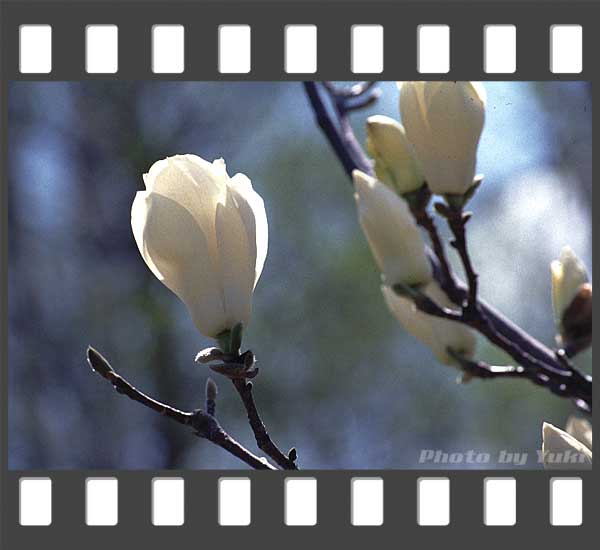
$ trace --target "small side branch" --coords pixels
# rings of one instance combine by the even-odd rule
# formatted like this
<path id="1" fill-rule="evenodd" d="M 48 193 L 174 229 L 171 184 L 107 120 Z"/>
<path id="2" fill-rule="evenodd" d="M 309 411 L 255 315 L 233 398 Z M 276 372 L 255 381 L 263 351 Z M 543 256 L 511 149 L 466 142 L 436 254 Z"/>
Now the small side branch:
<path id="1" fill-rule="evenodd" d="M 446 208 L 446 215 L 449 226 L 455 239 L 450 244 L 457 250 L 464 268 L 467 281 L 468 294 L 467 297 L 466 312 L 471 315 L 482 315 L 478 303 L 478 276 L 474 268 L 468 251 L 465 227 L 472 214 L 463 212 L 462 207 L 458 208 Z"/>
<path id="2" fill-rule="evenodd" d="M 257 409 L 254 399 L 252 382 L 247 381 L 243 379 L 232 379 L 233 384 L 239 394 L 247 413 L 249 423 L 254 434 L 258 447 L 282 468 L 286 470 L 297 470 L 298 468 L 295 463 L 296 457 L 296 450 L 292 448 L 287 456 L 279 449 L 271 439 Z"/>
<path id="3" fill-rule="evenodd" d="M 458 363 L 466 374 L 471 377 L 483 379 L 510 378 L 519 378 L 528 380 L 536 385 L 544 387 L 548 389 L 553 393 L 562 397 L 573 397 L 565 383 L 556 377 L 550 377 L 547 373 L 540 371 L 533 371 L 525 368 L 519 365 L 515 366 L 493 366 L 481 361 L 472 361 L 463 357 L 449 349 L 448 352 Z M 585 405 L 576 401 L 577 405 L 584 410 L 587 410 Z"/>
<path id="4" fill-rule="evenodd" d="M 280 468 L 288 470 L 298 470 L 296 463 L 297 453 L 293 447 L 286 456 L 275 444 L 270 437 L 264 423 L 261 418 L 254 400 L 252 382 L 248 381 L 258 375 L 259 370 L 256 365 L 256 359 L 251 349 L 240 354 L 242 327 L 240 323 L 230 331 L 222 333 L 219 338 L 220 348 L 208 348 L 199 352 L 196 358 L 196 362 L 207 365 L 210 369 L 231 380 L 241 399 L 246 411 L 249 423 L 255 437 L 258 447 L 270 457 Z M 211 393 L 216 394 L 216 385 L 213 381 L 215 388 Z M 209 384 L 207 386 L 207 398 L 209 393 Z"/>
<path id="5" fill-rule="evenodd" d="M 512 358 L 519 363 L 519 374 L 509 374 L 513 377 L 526 378 L 541 386 L 545 386 L 553 393 L 564 397 L 573 398 L 579 408 L 589 413 L 592 409 L 592 379 L 578 371 L 568 360 L 563 353 L 558 352 L 557 358 L 558 364 L 547 364 L 523 350 L 513 342 L 497 331 L 492 324 L 488 323 L 484 316 L 477 314 L 473 315 L 465 309 L 461 312 L 454 311 L 440 306 L 426 295 L 416 290 L 411 290 L 410 295 L 416 307 L 423 313 L 451 321 L 463 323 L 482 334 L 491 342 L 508 353 Z M 407 289 L 402 285 L 396 285 L 393 290 L 406 297 Z M 476 366 L 485 364 L 467 361 L 472 370 Z M 478 376 L 490 378 L 498 376 Z"/>
<path id="6" fill-rule="evenodd" d="M 420 226 L 427 232 L 436 258 L 438 263 L 438 277 L 440 286 L 451 299 L 456 302 L 460 300 L 458 290 L 455 284 L 455 280 L 448 261 L 444 245 L 440 236 L 434 219 L 428 210 L 428 206 L 432 195 L 427 185 L 423 185 L 422 187 L 413 193 L 409 205 L 416 222 Z"/>
<path id="7" fill-rule="evenodd" d="M 150 409 L 183 425 L 191 427 L 197 436 L 204 438 L 235 456 L 254 469 L 267 470 L 277 470 L 268 461 L 255 455 L 243 447 L 222 428 L 215 417 L 200 409 L 192 411 L 183 411 L 156 400 L 139 391 L 130 383 L 116 372 L 109 363 L 98 351 L 89 347 L 87 353 L 87 360 L 93 371 L 97 373 L 112 384 L 118 393 L 122 394 Z"/>
<path id="8" fill-rule="evenodd" d="M 448 354 L 454 358 L 463 370 L 469 377 L 485 379 L 506 378 L 522 378 L 527 377 L 525 369 L 521 366 L 502 366 L 490 365 L 482 361 L 473 361 L 466 358 L 455 352 L 451 349 L 448 349 Z"/>

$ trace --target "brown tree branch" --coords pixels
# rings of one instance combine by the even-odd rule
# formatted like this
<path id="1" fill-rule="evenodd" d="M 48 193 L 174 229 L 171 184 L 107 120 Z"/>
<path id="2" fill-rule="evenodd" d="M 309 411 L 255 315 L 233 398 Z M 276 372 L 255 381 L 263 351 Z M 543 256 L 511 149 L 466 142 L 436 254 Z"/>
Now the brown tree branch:
<path id="1" fill-rule="evenodd" d="M 235 456 L 254 469 L 267 470 L 277 470 L 266 459 L 258 457 L 243 447 L 222 428 L 215 417 L 200 409 L 192 411 L 182 411 L 152 398 L 139 391 L 130 383 L 116 372 L 109 363 L 98 351 L 90 347 L 87 351 L 87 360 L 93 371 L 97 373 L 112 384 L 118 393 L 122 394 L 150 409 L 173 420 L 178 423 L 192 428 L 197 436 L 204 438 Z"/>
<path id="2" fill-rule="evenodd" d="M 418 225 L 422 227 L 428 234 L 438 266 L 438 281 L 441 287 L 450 298 L 451 300 L 455 301 L 460 299 L 458 295 L 443 243 L 439 235 L 435 221 L 427 209 L 432 195 L 427 185 L 423 185 L 421 188 L 411 194 L 411 198 L 408 202 L 411 211 Z"/>
<path id="3" fill-rule="evenodd" d="M 222 333 L 219 339 L 220 348 L 208 348 L 198 353 L 196 361 L 202 364 L 207 364 L 210 369 L 230 379 L 239 395 L 245 408 L 250 426 L 254 434 L 258 447 L 264 452 L 277 464 L 285 470 L 298 470 L 296 463 L 297 451 L 293 447 L 286 456 L 271 439 L 258 411 L 253 394 L 253 384 L 247 379 L 256 377 L 259 371 L 254 354 L 250 349 L 240 354 L 241 336 L 241 325 L 235 327 L 234 331 L 229 331 Z M 237 334 L 234 344 L 233 332 Z M 209 364 L 213 361 L 220 361 L 215 364 Z"/>
<path id="4" fill-rule="evenodd" d="M 493 366 L 481 361 L 474 361 L 467 359 L 448 349 L 448 353 L 456 360 L 466 374 L 472 377 L 484 379 L 509 378 L 519 378 L 528 380 L 536 385 L 544 387 L 548 389 L 553 393 L 562 397 L 573 397 L 569 392 L 565 384 L 558 379 L 554 378 L 549 378 L 545 372 L 537 372 L 527 369 L 520 365 L 514 366 Z"/>
<path id="5" fill-rule="evenodd" d="M 336 112 L 336 120 L 331 116 L 323 99 L 321 91 L 317 82 L 304 82 L 305 90 L 315 114 L 317 122 L 326 136 L 343 166 L 348 176 L 352 179 L 352 170 L 358 169 L 366 173 L 373 175 L 372 163 L 366 155 L 357 141 L 349 124 L 348 113 L 352 110 L 349 106 L 349 99 L 356 96 L 349 95 L 348 89 L 335 96 L 331 88 L 326 88 L 330 98 L 333 98 L 334 108 Z"/>
<path id="6" fill-rule="evenodd" d="M 518 364 L 517 369 L 523 369 L 524 373 L 511 374 L 512 377 L 526 378 L 542 386 L 546 386 L 551 392 L 561 396 L 574 399 L 578 407 L 588 412 L 592 411 L 592 380 L 578 371 L 569 361 L 564 353 L 557 352 L 557 360 L 562 366 L 558 368 L 554 365 L 549 365 L 544 363 L 520 348 L 513 342 L 497 332 L 482 313 L 478 309 L 474 311 L 466 307 L 459 312 L 439 306 L 436 302 L 421 292 L 413 289 L 409 290 L 402 285 L 394 285 L 393 290 L 402 296 L 410 295 L 417 308 L 426 314 L 467 325 L 486 337 L 491 342 L 509 354 Z M 477 377 L 491 378 L 485 370 L 475 369 L 475 365 L 485 365 L 481 362 L 468 362 L 471 367 L 470 374 Z"/>
<path id="7" fill-rule="evenodd" d="M 232 379 L 233 384 L 241 398 L 247 413 L 249 423 L 256 439 L 257 446 L 282 468 L 286 470 L 297 470 L 298 468 L 295 463 L 296 457 L 296 449 L 291 449 L 287 456 L 279 449 L 271 439 L 257 409 L 253 395 L 253 387 L 252 382 L 241 379 Z"/>
<path id="8" fill-rule="evenodd" d="M 473 266 L 467 247 L 466 232 L 465 228 L 467 223 L 470 218 L 470 214 L 463 212 L 462 208 L 459 209 L 447 208 L 448 214 L 447 218 L 449 226 L 455 239 L 450 243 L 457 251 L 460 257 L 465 273 L 467 280 L 468 295 L 466 305 L 466 311 L 473 315 L 481 314 L 478 305 L 478 276 Z"/>

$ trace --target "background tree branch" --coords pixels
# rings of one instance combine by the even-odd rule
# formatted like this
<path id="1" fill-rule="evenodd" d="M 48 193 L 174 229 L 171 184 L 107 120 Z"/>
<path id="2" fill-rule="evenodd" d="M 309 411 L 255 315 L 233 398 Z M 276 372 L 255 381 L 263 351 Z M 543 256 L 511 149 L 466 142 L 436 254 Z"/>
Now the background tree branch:
<path id="1" fill-rule="evenodd" d="M 425 200 L 418 211 L 413 210 L 416 220 L 429 233 L 434 251 L 427 250 L 435 278 L 451 300 L 461 308 L 461 314 L 433 307 L 422 300 L 416 305 L 427 313 L 467 324 L 476 330 L 519 362 L 519 366 L 503 371 L 485 368 L 483 363 L 470 362 L 468 373 L 485 378 L 505 376 L 529 378 L 561 396 L 574 398 L 576 405 L 587 412 L 591 412 L 592 377 L 579 372 L 568 360 L 565 355 L 552 350 L 501 314 L 477 296 L 477 275 L 472 265 L 467 248 L 464 227 L 469 218 L 462 211 L 446 213 L 454 238 L 454 245 L 462 260 L 468 282 L 468 286 L 454 276 L 449 267 L 445 254 L 444 248 L 433 220 L 427 211 Z M 372 84 L 363 83 L 350 88 L 339 88 L 330 83 L 304 82 L 305 91 L 318 123 L 333 148 L 351 182 L 352 172 L 355 168 L 373 176 L 372 164 L 356 139 L 349 122 L 349 115 L 353 110 L 372 103 L 376 99 Z M 528 370 L 522 375 L 520 369 Z"/>

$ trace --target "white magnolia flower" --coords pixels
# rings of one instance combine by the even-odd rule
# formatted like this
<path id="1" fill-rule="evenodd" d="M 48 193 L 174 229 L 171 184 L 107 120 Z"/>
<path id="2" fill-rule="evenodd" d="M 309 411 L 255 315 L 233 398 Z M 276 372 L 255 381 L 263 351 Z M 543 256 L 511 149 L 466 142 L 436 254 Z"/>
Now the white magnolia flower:
<path id="1" fill-rule="evenodd" d="M 401 124 L 392 118 L 380 115 L 367 118 L 367 150 L 375 162 L 375 171 L 379 180 L 388 185 L 399 194 L 405 194 L 419 189 L 424 184 L 424 179 L 420 172 L 414 159 L 411 146 L 406 138 L 405 131 Z"/>
<path id="2" fill-rule="evenodd" d="M 581 285 L 586 283 L 589 279 L 585 266 L 570 247 L 564 247 L 561 252 L 560 259 L 551 262 L 552 293 L 552 298 L 556 325 L 561 330 L 563 318 L 566 309 L 570 306 L 578 292 Z"/>
<path id="3" fill-rule="evenodd" d="M 472 358 L 475 352 L 476 344 L 476 339 L 473 331 L 461 323 L 432 316 L 417 310 L 412 300 L 398 295 L 388 286 L 382 286 L 382 291 L 387 305 L 391 312 L 408 332 L 424 344 L 432 349 L 436 357 L 442 364 L 455 365 L 455 360 L 448 354 L 448 348 L 467 358 Z M 424 288 L 424 293 L 441 307 L 452 308 L 453 304 L 442 290 L 437 282 L 433 281 Z"/>
<path id="4" fill-rule="evenodd" d="M 356 191 L 355 195 L 360 222 L 373 254 L 387 284 L 392 285 L 399 283 L 412 286 L 424 284 L 431 280 L 431 267 L 425 252 L 425 245 L 407 203 L 385 185 L 374 178 L 358 170 L 354 170 L 353 177 Z"/>
<path id="5" fill-rule="evenodd" d="M 571 428 L 574 432 L 568 433 L 548 423 L 544 422 L 543 427 L 543 435 L 542 454 L 545 467 L 551 469 L 578 469 L 591 467 L 592 463 L 592 441 L 591 426 L 583 420 L 579 419 L 572 419 L 568 425 L 567 429 Z M 583 441 L 578 438 L 583 436 Z"/>
<path id="6" fill-rule="evenodd" d="M 206 336 L 214 337 L 240 323 L 248 324 L 251 314 L 252 295 L 265 261 L 268 243 L 268 228 L 263 199 L 253 190 L 250 180 L 241 173 L 229 178 L 223 159 L 211 163 L 195 155 L 179 155 L 156 162 L 143 177 L 147 190 L 138 192 L 132 205 L 131 222 L 134 236 L 143 258 L 153 274 L 185 303 L 198 330 Z"/>
<path id="7" fill-rule="evenodd" d="M 400 83 L 400 111 L 407 138 L 412 145 L 418 162 L 431 191 L 436 194 L 464 194 L 473 184 L 475 172 L 477 147 L 484 124 L 486 96 L 484 88 L 480 83 L 470 82 L 433 82 L 419 81 Z"/>

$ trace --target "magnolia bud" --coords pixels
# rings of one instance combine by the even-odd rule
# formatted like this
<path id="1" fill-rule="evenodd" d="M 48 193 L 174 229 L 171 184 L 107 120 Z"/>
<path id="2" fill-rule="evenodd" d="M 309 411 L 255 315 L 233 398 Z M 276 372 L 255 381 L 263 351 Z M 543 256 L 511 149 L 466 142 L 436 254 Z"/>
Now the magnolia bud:
<path id="1" fill-rule="evenodd" d="M 425 245 L 406 201 L 376 179 L 356 169 L 353 174 L 356 192 L 355 196 L 360 222 L 374 257 L 384 277 L 386 284 L 392 286 L 398 283 L 411 286 L 427 284 L 432 278 L 431 266 L 425 252 Z"/>
<path id="2" fill-rule="evenodd" d="M 223 159 L 211 163 L 195 155 L 173 156 L 156 162 L 144 176 L 146 191 L 138 192 L 132 206 L 131 219 L 133 233 L 142 257 L 155 276 L 185 303 L 199 331 L 207 336 L 214 337 L 240 323 L 247 325 L 250 318 L 253 291 L 262 271 L 267 251 L 268 232 L 266 214 L 262 198 L 253 190 L 250 180 L 241 173 L 229 178 Z"/>
<path id="3" fill-rule="evenodd" d="M 577 294 L 571 303 L 564 312 L 562 320 L 562 329 L 561 340 L 569 349 L 571 355 L 579 352 L 590 346 L 592 342 L 592 316 L 593 310 L 592 284 L 586 283 L 579 287 Z"/>
<path id="4" fill-rule="evenodd" d="M 429 82 L 420 81 L 400 83 L 400 110 L 407 137 L 413 148 L 417 160 L 432 193 L 442 195 L 464 195 L 474 183 L 477 148 L 484 122 L 486 97 L 484 88 L 480 83 L 443 81 Z"/>
<path id="5" fill-rule="evenodd" d="M 570 341 L 575 340 L 583 325 L 589 322 L 589 331 L 591 334 L 592 300 L 592 292 L 591 285 L 584 286 L 588 281 L 588 276 L 585 266 L 574 253 L 569 246 L 562 249 L 560 259 L 551 262 L 552 298 L 556 326 L 564 344 L 568 345 Z"/>
<path id="6" fill-rule="evenodd" d="M 205 392 L 206 396 L 206 410 L 209 415 L 214 416 L 216 411 L 216 400 L 218 392 L 217 384 L 209 377 L 206 382 Z"/>
<path id="7" fill-rule="evenodd" d="M 206 399 L 209 401 L 215 401 L 218 393 L 218 389 L 217 385 L 213 379 L 209 377 L 206 381 Z"/>
<path id="8" fill-rule="evenodd" d="M 552 469 L 576 469 L 584 467 L 589 468 L 592 464 L 592 450 L 584 444 L 571 435 L 563 431 L 548 423 L 544 422 L 543 427 L 543 436 L 542 453 L 545 467 Z M 578 457 L 577 461 L 573 463 L 573 457 Z"/>
<path id="9" fill-rule="evenodd" d="M 384 298 L 391 312 L 408 332 L 424 344 L 432 349 L 437 359 L 442 363 L 448 365 L 458 366 L 456 361 L 448 352 L 448 348 L 465 358 L 469 359 L 473 357 L 476 347 L 476 339 L 472 330 L 461 323 L 429 315 L 417 310 L 412 300 L 398 295 L 389 286 L 381 286 Z M 441 307 L 451 308 L 453 304 L 442 290 L 437 282 L 433 281 L 424 288 L 424 293 Z"/>
<path id="10" fill-rule="evenodd" d="M 375 171 L 378 179 L 401 195 L 418 189 L 424 184 L 424 179 L 420 173 L 412 154 L 411 147 L 406 137 L 404 129 L 400 123 L 389 117 L 378 115 L 367 118 L 367 150 L 375 162 Z"/>

